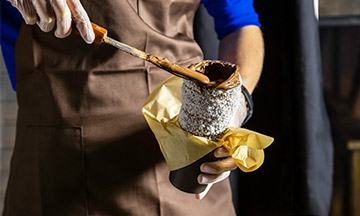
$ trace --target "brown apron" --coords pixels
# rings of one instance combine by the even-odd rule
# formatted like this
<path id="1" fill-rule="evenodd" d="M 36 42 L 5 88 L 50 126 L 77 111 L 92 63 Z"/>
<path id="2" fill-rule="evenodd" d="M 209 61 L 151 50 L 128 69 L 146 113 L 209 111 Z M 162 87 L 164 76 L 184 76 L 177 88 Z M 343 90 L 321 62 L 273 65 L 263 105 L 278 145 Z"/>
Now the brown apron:
<path id="1" fill-rule="evenodd" d="M 86 45 L 79 36 L 73 35 L 65 39 L 56 39 L 52 33 L 43 33 L 37 27 L 22 25 L 16 48 L 16 66 L 17 94 L 19 107 L 16 142 L 11 164 L 11 171 L 6 195 L 4 215 L 8 216 L 27 215 L 41 216 L 72 215 L 169 215 L 173 216 L 204 215 L 234 215 L 229 184 L 227 180 L 214 185 L 206 197 L 201 201 L 196 200 L 193 194 L 184 193 L 174 188 L 168 181 L 169 171 L 163 159 L 158 146 L 141 113 L 141 107 L 148 94 L 169 74 L 144 61 L 135 58 L 107 45 Z M 193 19 L 200 0 L 146 0 L 88 1 L 83 0 L 83 4 L 92 21 L 107 28 L 111 37 L 150 53 L 157 54 L 185 66 L 202 60 L 201 50 L 193 39 Z"/>

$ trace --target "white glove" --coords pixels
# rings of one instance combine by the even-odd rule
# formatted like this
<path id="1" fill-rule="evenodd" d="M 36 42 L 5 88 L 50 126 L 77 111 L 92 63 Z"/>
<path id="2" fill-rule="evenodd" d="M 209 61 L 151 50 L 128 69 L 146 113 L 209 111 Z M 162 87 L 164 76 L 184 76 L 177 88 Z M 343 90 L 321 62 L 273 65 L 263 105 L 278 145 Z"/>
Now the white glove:
<path id="1" fill-rule="evenodd" d="M 55 36 L 59 38 L 63 38 L 68 36 L 71 32 L 72 28 L 72 19 L 75 24 L 77 28 L 85 42 L 89 44 L 93 42 L 95 37 L 91 23 L 89 18 L 85 10 L 79 0 L 8 0 L 11 4 L 19 10 L 25 20 L 26 24 L 33 25 L 36 23 L 42 31 L 47 32 L 51 31 L 55 25 L 55 16 L 57 28 L 56 26 Z"/>

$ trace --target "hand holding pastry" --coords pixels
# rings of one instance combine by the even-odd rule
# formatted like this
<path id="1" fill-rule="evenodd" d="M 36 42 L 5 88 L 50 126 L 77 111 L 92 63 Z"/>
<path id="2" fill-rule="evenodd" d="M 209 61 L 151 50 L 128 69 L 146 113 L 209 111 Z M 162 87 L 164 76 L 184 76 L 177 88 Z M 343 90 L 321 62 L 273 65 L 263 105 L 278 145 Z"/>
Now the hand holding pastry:
<path id="1" fill-rule="evenodd" d="M 199 184 L 206 184 L 208 185 L 206 189 L 202 192 L 195 195 L 196 199 L 200 200 L 203 199 L 214 183 L 216 183 L 224 180 L 229 176 L 231 171 L 236 169 L 237 167 L 233 159 L 230 155 L 230 154 L 224 147 L 220 147 L 214 151 L 214 155 L 216 158 L 223 159 L 216 161 L 203 163 L 200 167 L 200 171 L 203 173 L 198 176 L 198 180 Z"/>

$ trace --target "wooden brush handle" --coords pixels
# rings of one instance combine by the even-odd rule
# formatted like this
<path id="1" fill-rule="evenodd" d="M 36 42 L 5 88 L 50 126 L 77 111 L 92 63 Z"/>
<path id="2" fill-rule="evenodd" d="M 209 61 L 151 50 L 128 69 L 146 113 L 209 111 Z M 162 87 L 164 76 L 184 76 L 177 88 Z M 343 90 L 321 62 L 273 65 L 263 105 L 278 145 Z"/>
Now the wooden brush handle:
<path id="1" fill-rule="evenodd" d="M 204 84 L 209 84 L 210 82 L 209 78 L 203 74 L 194 71 L 188 68 L 183 67 L 175 64 L 164 58 L 159 57 L 155 55 L 147 53 L 143 51 L 136 49 L 136 48 L 120 42 L 108 37 L 107 34 L 108 31 L 104 28 L 96 24 L 91 23 L 95 34 L 95 38 L 94 42 L 99 44 L 100 43 L 106 43 L 118 48 L 119 49 L 136 57 L 143 59 L 152 63 L 158 67 L 163 69 L 179 77 L 187 79 L 194 80 L 200 82 Z M 78 30 L 75 27 L 73 31 L 79 34 Z"/>

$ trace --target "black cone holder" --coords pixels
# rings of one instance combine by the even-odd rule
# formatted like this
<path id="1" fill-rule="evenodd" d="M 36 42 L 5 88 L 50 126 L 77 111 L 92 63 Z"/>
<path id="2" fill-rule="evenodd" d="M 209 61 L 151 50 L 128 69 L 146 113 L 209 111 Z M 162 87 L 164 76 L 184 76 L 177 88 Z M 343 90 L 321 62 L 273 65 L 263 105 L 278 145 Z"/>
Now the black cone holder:
<path id="1" fill-rule="evenodd" d="M 199 184 L 197 180 L 199 174 L 201 174 L 200 167 L 201 163 L 207 162 L 216 161 L 220 159 L 214 156 L 214 150 L 203 157 L 191 164 L 185 167 L 178 169 L 179 170 L 170 171 L 169 179 L 172 184 L 177 188 L 182 191 L 189 193 L 199 193 L 203 192 L 206 188 L 207 185 Z"/>

